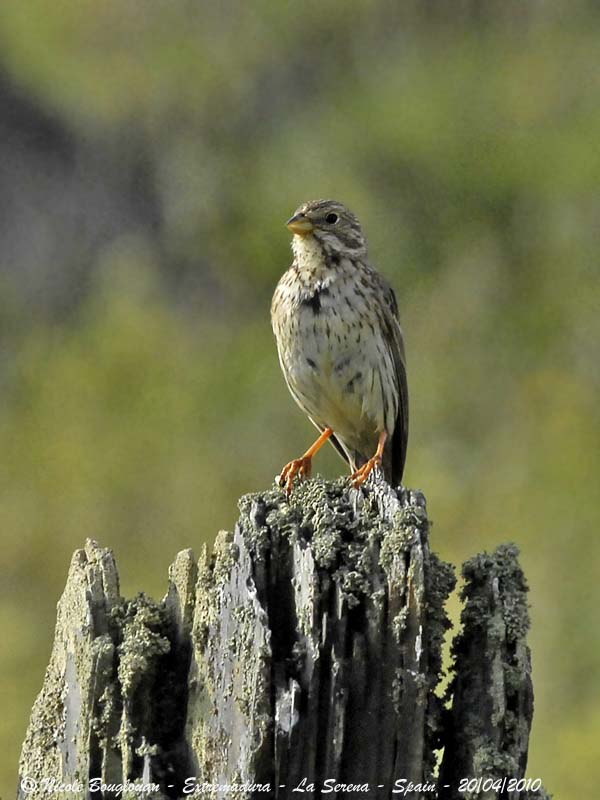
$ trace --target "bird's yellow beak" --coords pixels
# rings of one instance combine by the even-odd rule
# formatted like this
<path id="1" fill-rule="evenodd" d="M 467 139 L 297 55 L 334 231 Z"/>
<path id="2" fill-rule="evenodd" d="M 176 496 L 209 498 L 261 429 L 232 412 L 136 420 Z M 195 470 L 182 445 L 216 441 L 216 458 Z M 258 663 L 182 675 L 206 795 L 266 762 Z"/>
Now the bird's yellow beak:
<path id="1" fill-rule="evenodd" d="M 311 233 L 314 227 L 311 221 L 302 213 L 298 213 L 290 218 L 287 222 L 286 225 L 289 230 L 296 235 L 305 236 Z"/>

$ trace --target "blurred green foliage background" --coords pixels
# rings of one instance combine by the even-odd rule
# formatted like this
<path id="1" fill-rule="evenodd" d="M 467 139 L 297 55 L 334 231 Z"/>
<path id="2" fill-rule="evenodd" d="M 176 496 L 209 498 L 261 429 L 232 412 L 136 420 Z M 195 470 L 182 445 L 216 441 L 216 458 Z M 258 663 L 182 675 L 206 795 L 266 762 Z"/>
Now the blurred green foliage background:
<path id="1" fill-rule="evenodd" d="M 303 450 L 315 433 L 293 404 L 280 374 L 268 318 L 271 290 L 291 259 L 285 219 L 305 199 L 330 196 L 344 201 L 360 216 L 370 240 L 371 258 L 396 286 L 407 343 L 412 416 L 406 484 L 424 489 L 434 521 L 433 547 L 453 563 L 508 539 L 518 542 L 531 588 L 533 656 L 536 708 L 528 771 L 564 800 L 587 797 L 600 780 L 599 660 L 600 301 L 598 251 L 600 243 L 600 37 L 598 5 L 589 2 L 370 2 L 169 2 L 4 0 L 0 6 L 0 526 L 3 546 L 0 616 L 3 699 L 0 718 L 1 794 L 12 794 L 26 722 L 50 652 L 55 612 L 72 551 L 91 535 L 115 550 L 126 596 L 143 589 L 159 598 L 165 590 L 167 565 L 178 549 L 212 541 L 218 529 L 234 525 L 238 495 L 267 487 L 282 464 Z M 331 477 L 345 469 L 332 450 L 317 465 Z"/>

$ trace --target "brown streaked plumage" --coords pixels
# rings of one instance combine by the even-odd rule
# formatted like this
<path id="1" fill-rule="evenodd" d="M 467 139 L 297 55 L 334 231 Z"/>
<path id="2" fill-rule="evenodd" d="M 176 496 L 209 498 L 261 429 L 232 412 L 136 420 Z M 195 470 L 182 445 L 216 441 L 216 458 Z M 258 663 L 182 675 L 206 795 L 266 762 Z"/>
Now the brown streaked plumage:
<path id="1" fill-rule="evenodd" d="M 278 283 L 272 300 L 271 315 L 281 366 L 288 386 L 297 403 L 321 432 L 321 436 L 305 454 L 285 466 L 279 478 L 289 493 L 295 476 L 304 477 L 310 474 L 312 458 L 328 438 L 352 468 L 354 486 L 362 484 L 377 465 L 382 467 L 385 479 L 395 486 L 400 484 L 405 462 L 408 432 L 408 399 L 403 338 L 399 322 L 396 299 L 390 284 L 368 263 L 366 244 L 359 222 L 346 207 L 332 199 L 304 203 L 287 223 L 292 234 L 293 263 Z"/>

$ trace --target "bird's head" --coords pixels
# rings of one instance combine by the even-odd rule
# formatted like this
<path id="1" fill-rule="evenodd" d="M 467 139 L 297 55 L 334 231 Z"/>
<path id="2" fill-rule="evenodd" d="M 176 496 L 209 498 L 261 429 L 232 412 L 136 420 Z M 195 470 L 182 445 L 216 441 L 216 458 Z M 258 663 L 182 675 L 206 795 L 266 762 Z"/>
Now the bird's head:
<path id="1" fill-rule="evenodd" d="M 351 259 L 362 258 L 366 252 L 366 241 L 357 218 L 342 203 L 332 200 L 317 200 L 305 203 L 299 207 L 286 224 L 289 230 L 297 237 L 314 237 L 327 254 Z"/>

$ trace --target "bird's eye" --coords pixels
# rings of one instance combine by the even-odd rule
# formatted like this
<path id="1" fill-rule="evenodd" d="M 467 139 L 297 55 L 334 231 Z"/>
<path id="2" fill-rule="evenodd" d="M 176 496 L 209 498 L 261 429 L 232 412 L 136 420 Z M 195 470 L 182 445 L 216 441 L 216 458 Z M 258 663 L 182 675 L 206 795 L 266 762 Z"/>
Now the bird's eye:
<path id="1" fill-rule="evenodd" d="M 328 214 L 327 215 L 325 219 L 328 224 L 335 224 L 338 220 L 338 215 L 332 212 Z"/>

